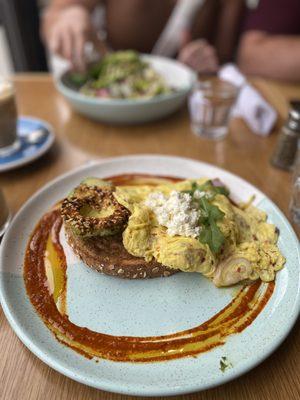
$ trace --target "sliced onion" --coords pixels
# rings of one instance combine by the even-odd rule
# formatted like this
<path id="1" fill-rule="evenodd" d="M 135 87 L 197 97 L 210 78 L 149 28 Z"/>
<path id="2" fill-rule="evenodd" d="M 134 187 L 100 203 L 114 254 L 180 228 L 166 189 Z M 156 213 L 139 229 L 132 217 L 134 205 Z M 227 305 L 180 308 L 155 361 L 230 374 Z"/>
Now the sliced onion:
<path id="1" fill-rule="evenodd" d="M 211 180 L 213 186 L 218 187 L 225 187 L 225 185 L 219 178 L 215 178 Z"/>
<path id="2" fill-rule="evenodd" d="M 240 257 L 232 256 L 220 263 L 217 267 L 215 275 L 213 281 L 216 286 L 228 286 L 232 285 L 249 278 L 252 272 L 251 263 L 246 258 Z"/>

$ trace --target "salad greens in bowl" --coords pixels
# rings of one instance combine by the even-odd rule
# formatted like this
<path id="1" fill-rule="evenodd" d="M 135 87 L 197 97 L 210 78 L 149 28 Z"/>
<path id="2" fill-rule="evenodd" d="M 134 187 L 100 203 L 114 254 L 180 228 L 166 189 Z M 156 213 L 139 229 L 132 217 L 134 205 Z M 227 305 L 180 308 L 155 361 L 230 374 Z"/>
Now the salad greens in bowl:
<path id="1" fill-rule="evenodd" d="M 92 65 L 88 72 L 84 73 L 71 73 L 70 78 L 73 83 L 79 85 L 79 92 L 88 95 L 86 96 L 105 98 L 136 99 L 141 98 L 151 98 L 158 95 L 170 93 L 175 90 L 167 83 L 163 76 L 158 73 L 148 62 L 144 61 L 140 55 L 134 51 L 121 51 L 109 54 L 103 57 L 101 61 Z"/>
<path id="2" fill-rule="evenodd" d="M 188 94 L 196 80 L 196 74 L 188 67 L 174 60 L 162 57 L 149 55 L 141 55 L 135 51 L 127 50 L 107 54 L 99 62 L 91 64 L 85 73 L 70 71 L 66 72 L 56 81 L 56 85 L 61 94 L 66 98 L 76 111 L 95 120 L 112 123 L 142 123 L 162 118 L 174 112 L 184 104 Z"/>

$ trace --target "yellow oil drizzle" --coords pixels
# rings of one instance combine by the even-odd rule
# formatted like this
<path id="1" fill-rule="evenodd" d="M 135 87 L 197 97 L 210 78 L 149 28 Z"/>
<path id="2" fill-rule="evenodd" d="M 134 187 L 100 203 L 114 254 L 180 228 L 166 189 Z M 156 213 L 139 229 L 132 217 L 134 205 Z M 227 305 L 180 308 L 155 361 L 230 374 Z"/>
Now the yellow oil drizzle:
<path id="1" fill-rule="evenodd" d="M 50 234 L 47 240 L 45 255 L 45 266 L 46 274 L 53 298 L 61 314 L 65 314 L 66 310 L 66 301 L 65 303 L 66 295 L 65 291 L 66 287 L 66 272 L 62 266 L 61 259 L 56 249 L 52 239 L 52 235 Z"/>

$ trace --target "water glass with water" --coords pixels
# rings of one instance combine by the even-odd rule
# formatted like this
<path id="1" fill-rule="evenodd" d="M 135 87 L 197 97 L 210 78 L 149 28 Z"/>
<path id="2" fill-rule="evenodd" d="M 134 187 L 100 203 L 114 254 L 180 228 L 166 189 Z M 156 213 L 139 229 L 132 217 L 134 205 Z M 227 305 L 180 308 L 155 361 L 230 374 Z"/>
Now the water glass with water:
<path id="1" fill-rule="evenodd" d="M 197 82 L 189 98 L 189 107 L 192 131 L 198 136 L 210 139 L 220 139 L 226 137 L 228 130 L 228 125 L 231 111 L 237 97 L 238 91 L 237 87 L 229 83 L 216 78 L 211 78 L 211 79 Z"/>

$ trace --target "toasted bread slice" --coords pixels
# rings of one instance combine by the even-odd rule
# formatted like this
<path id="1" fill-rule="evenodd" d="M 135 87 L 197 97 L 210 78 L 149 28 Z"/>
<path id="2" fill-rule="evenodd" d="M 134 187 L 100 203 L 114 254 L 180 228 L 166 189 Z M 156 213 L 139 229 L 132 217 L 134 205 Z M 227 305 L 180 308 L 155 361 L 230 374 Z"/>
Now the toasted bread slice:
<path id="1" fill-rule="evenodd" d="M 162 277 L 167 277 L 180 271 L 165 266 L 155 261 L 147 262 L 142 258 L 136 257 L 128 253 L 123 245 L 121 233 L 115 235 L 104 237 L 97 237 L 83 238 L 78 236 L 69 228 L 65 226 L 66 237 L 69 244 L 77 256 L 89 267 L 107 275 L 116 276 L 120 278 L 135 279 L 140 279 Z"/>

